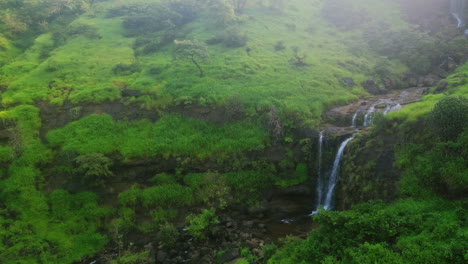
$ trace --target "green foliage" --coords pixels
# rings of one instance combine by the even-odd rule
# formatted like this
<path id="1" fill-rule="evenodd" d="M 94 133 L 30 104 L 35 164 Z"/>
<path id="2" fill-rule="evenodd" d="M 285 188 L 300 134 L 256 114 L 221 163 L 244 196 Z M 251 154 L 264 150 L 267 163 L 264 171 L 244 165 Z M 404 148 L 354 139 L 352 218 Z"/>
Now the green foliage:
<path id="1" fill-rule="evenodd" d="M 430 114 L 429 119 L 431 124 L 431 128 L 437 136 L 444 140 L 455 140 L 461 132 L 462 133 L 468 126 L 468 98 L 462 97 L 445 97 L 436 104 Z"/>
<path id="2" fill-rule="evenodd" d="M 140 195 L 140 198 L 143 206 L 148 207 L 146 208 L 157 206 L 167 207 L 172 206 L 190 205 L 193 203 L 194 199 L 191 189 L 177 184 L 166 184 L 168 185 L 154 186 L 143 189 Z"/>
<path id="3" fill-rule="evenodd" d="M 204 209 L 201 214 L 197 215 L 193 214 L 187 216 L 186 220 L 187 224 L 188 224 L 186 228 L 188 232 L 198 240 L 202 240 L 206 239 L 208 234 L 212 232 L 215 224 L 219 223 L 213 208 L 208 210 Z"/>
<path id="4" fill-rule="evenodd" d="M 398 149 L 397 154 L 397 164 L 404 172 L 401 184 L 401 190 L 404 195 L 421 196 L 427 196 L 427 189 L 443 195 L 458 197 L 468 190 L 468 165 L 467 167 L 468 154 L 466 150 L 468 146 L 467 144 L 468 130 L 465 130 L 456 141 L 441 142 L 435 141 L 431 138 L 429 142 L 425 142 L 425 144 L 409 144 Z"/>
<path id="5" fill-rule="evenodd" d="M 322 212 L 314 216 L 314 222 L 320 227 L 311 231 L 309 236 L 306 240 L 292 239 L 287 241 L 284 247 L 271 258 L 268 263 L 312 263 L 316 262 L 337 263 L 463 263 L 465 243 L 463 237 L 463 230 L 455 228 L 462 220 L 463 216 L 452 213 L 462 208 L 462 204 L 443 200 L 423 201 L 416 201 L 409 199 L 400 201 L 392 205 L 387 205 L 377 202 L 364 204 L 357 206 L 350 211 L 336 212 Z"/>
<path id="6" fill-rule="evenodd" d="M 279 180 L 276 184 L 284 188 L 294 185 L 302 183 L 305 181 L 309 178 L 308 166 L 306 164 L 302 163 L 298 163 L 296 167 L 293 175 L 290 175 L 293 177 L 288 177 L 284 179 Z"/>
<path id="7" fill-rule="evenodd" d="M 104 186 L 106 181 L 109 177 L 113 176 L 113 174 L 109 167 L 111 167 L 113 164 L 112 160 L 100 153 L 89 153 L 91 154 L 86 154 L 78 156 L 75 161 L 78 165 L 78 170 L 84 173 L 83 180 L 89 184 L 95 186 Z"/>
<path id="8" fill-rule="evenodd" d="M 158 224 L 167 223 L 165 222 L 173 221 L 177 218 L 178 214 L 178 211 L 174 209 L 157 209 L 149 212 L 149 216 L 151 217 L 152 223 L 157 225 Z"/>
<path id="9" fill-rule="evenodd" d="M 72 195 L 62 190 L 56 190 L 50 194 L 47 200 L 50 204 L 50 212 L 45 211 L 44 214 L 36 214 L 32 212 L 23 211 L 22 219 L 12 220 L 5 218 L 6 227 L 0 235 L 3 241 L 9 240 L 11 244 L 3 248 L 0 254 L 0 260 L 4 263 L 18 263 L 15 261 L 25 261 L 24 263 L 36 262 L 55 263 L 72 263 L 81 259 L 86 255 L 91 255 L 97 253 L 107 242 L 106 237 L 98 233 L 100 226 L 101 218 L 108 214 L 108 210 L 99 207 L 96 202 L 97 197 L 90 193 L 80 193 Z"/>
<path id="10" fill-rule="evenodd" d="M 232 48 L 237 48 L 245 46 L 247 44 L 247 40 L 248 38 L 246 34 L 242 34 L 239 30 L 235 28 L 232 28 L 227 30 L 220 33 L 211 39 L 207 40 L 208 45 L 209 44 L 216 44 L 221 43 L 227 47 Z"/>
<path id="11" fill-rule="evenodd" d="M 171 224 L 167 223 L 166 223 L 162 225 L 158 234 L 158 238 L 164 246 L 170 248 L 174 246 L 178 239 L 180 234 L 179 233 L 177 229 Z"/>
<path id="12" fill-rule="evenodd" d="M 194 195 L 196 199 L 206 205 L 218 208 L 225 208 L 228 204 L 230 193 L 230 189 L 223 175 L 216 173 L 209 172 L 202 174 L 187 174 L 184 178 L 184 183 L 188 185 L 194 191 Z"/>
<path id="13" fill-rule="evenodd" d="M 130 250 L 125 250 L 122 254 L 115 259 L 112 259 L 107 263 L 112 264 L 151 264 L 152 262 L 151 254 L 150 250 L 145 250 L 140 252 L 136 252 L 129 249 Z"/>
<path id="14" fill-rule="evenodd" d="M 206 121 L 184 118 L 177 115 L 166 115 L 153 124 L 148 121 L 124 122 L 115 122 L 110 115 L 91 115 L 75 122 L 70 123 L 66 127 L 49 132 L 47 138 L 52 146 L 59 146 L 64 150 L 72 150 L 81 154 L 100 153 L 105 154 L 115 152 L 119 152 L 127 159 L 142 157 L 148 157 L 161 156 L 167 158 L 171 156 L 188 156 L 200 159 L 212 158 L 221 160 L 227 158 L 231 154 L 251 150 L 262 149 L 265 138 L 265 132 L 259 125 L 249 121 L 243 121 L 219 126 Z"/>
<path id="15" fill-rule="evenodd" d="M 6 162 L 11 161 L 14 157 L 14 153 L 11 147 L 5 146 L 0 146 L 0 162 Z"/>
<path id="16" fill-rule="evenodd" d="M 118 196 L 119 201 L 120 205 L 121 205 L 125 207 L 131 206 L 133 207 L 137 204 L 138 198 L 140 194 L 140 190 L 138 189 L 137 185 L 132 185 L 129 189 L 125 191 L 120 193 Z"/>
<path id="17" fill-rule="evenodd" d="M 175 177 L 172 175 L 165 173 L 161 173 L 157 174 L 152 178 L 150 180 L 153 184 L 158 185 L 169 184 L 173 184 L 177 183 Z"/>
<path id="18" fill-rule="evenodd" d="M 240 171 L 238 172 L 231 172 L 225 174 L 225 179 L 227 183 L 232 189 L 232 190 L 240 200 L 245 201 L 248 203 L 254 203 L 258 201 L 260 197 L 262 197 L 261 191 L 269 188 L 274 185 L 275 176 L 267 172 L 261 171 Z"/>
<path id="19" fill-rule="evenodd" d="M 196 65 L 200 73 L 200 77 L 204 77 L 204 72 L 202 68 L 197 61 L 197 59 L 205 60 L 209 55 L 207 46 L 204 43 L 197 40 L 174 40 L 175 48 L 175 57 L 178 58 L 183 58 L 181 59 L 187 58 L 191 59 L 192 63 Z"/>

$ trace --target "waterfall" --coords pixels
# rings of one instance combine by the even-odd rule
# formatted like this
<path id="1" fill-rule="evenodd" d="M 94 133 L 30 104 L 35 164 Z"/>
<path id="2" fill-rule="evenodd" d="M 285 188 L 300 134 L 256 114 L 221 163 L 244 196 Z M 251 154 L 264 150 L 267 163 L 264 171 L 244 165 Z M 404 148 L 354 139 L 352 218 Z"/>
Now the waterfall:
<path id="1" fill-rule="evenodd" d="M 316 210 L 309 215 L 317 214 L 321 207 L 326 210 L 330 209 L 332 205 L 334 189 L 338 181 L 338 176 L 340 163 L 343 155 L 344 150 L 346 146 L 353 138 L 351 137 L 347 139 L 341 143 L 335 157 L 332 170 L 328 178 L 328 182 L 325 184 L 321 171 L 321 159 L 323 136 L 322 131 L 319 138 L 319 159 L 320 159 L 318 168 L 319 170 L 317 189 L 317 203 Z M 325 200 L 324 197 L 324 191 L 325 193 Z"/>
<path id="2" fill-rule="evenodd" d="M 324 134 L 322 130 L 319 135 L 318 147 L 317 174 L 317 185 L 316 189 L 317 193 L 317 208 L 319 208 L 322 199 L 323 193 L 324 184 L 324 180 L 322 176 L 322 156 L 323 140 Z M 316 214 L 317 212 L 318 211 L 313 211 L 310 215 Z"/>
<path id="3" fill-rule="evenodd" d="M 402 108 L 401 104 L 391 100 L 387 99 L 381 99 L 376 102 L 370 106 L 365 115 L 364 118 L 363 126 L 366 127 L 372 124 L 374 115 L 376 112 L 380 112 L 385 115 L 391 112 L 396 111 Z M 377 109 L 375 108 L 379 105 L 385 105 L 385 107 L 382 111 L 382 109 Z"/>
<path id="4" fill-rule="evenodd" d="M 466 1 L 464 0 L 451 0 L 450 3 L 450 12 L 452 16 L 453 16 L 457 23 L 457 28 L 462 28 L 465 26 L 464 17 L 464 11 L 466 7 Z"/>
<path id="5" fill-rule="evenodd" d="M 351 127 L 354 128 L 356 127 L 356 119 L 359 112 L 359 110 L 358 108 L 352 118 L 352 122 Z"/>
<path id="6" fill-rule="evenodd" d="M 369 126 L 372 122 L 372 118 L 375 111 L 375 106 L 378 104 L 373 104 L 367 111 L 364 117 L 364 119 L 363 126 L 365 127 Z"/>
<path id="7" fill-rule="evenodd" d="M 328 185 L 325 202 L 324 202 L 323 206 L 325 210 L 327 210 L 331 208 L 332 204 L 333 192 L 338 180 L 338 177 L 340 162 L 343 155 L 344 150 L 346 146 L 353 138 L 351 137 L 341 143 L 341 144 L 335 157 L 334 163 L 333 164 L 333 168 L 328 181 Z"/>
<path id="8" fill-rule="evenodd" d="M 402 108 L 401 104 L 397 103 L 399 104 L 393 105 L 388 105 L 384 111 L 383 112 L 384 115 L 389 113 L 392 112 L 399 110 Z"/>

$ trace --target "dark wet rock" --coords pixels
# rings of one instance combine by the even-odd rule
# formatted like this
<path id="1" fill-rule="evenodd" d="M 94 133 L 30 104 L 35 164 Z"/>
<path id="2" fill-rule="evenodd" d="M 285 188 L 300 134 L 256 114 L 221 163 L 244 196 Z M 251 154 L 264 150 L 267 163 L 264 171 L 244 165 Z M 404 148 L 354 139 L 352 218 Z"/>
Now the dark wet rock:
<path id="1" fill-rule="evenodd" d="M 160 250 L 157 252 L 156 259 L 159 263 L 165 263 L 166 259 L 167 261 L 168 255 L 165 251 L 161 250 Z"/>
<path id="2" fill-rule="evenodd" d="M 445 80 L 444 80 L 440 82 L 439 83 L 436 88 L 434 92 L 434 93 L 438 94 L 436 93 L 441 93 L 447 90 L 448 82 Z"/>
<path id="3" fill-rule="evenodd" d="M 375 82 L 376 81 L 370 80 L 368 80 L 364 82 L 363 81 L 362 86 L 365 90 L 371 94 L 375 95 L 382 94 L 384 91 L 381 90 Z"/>
<path id="4" fill-rule="evenodd" d="M 350 87 L 355 86 L 355 83 L 353 79 L 349 77 L 345 77 L 341 79 L 344 83 Z"/>
<path id="5" fill-rule="evenodd" d="M 433 69 L 432 74 L 433 74 L 441 78 L 446 78 L 448 76 L 448 72 L 445 70 L 441 68 L 438 68 L 434 70 Z"/>
<path id="6" fill-rule="evenodd" d="M 229 262 L 239 257 L 240 253 L 239 248 L 230 248 L 232 249 L 228 249 L 221 254 L 218 258 L 218 262 L 222 263 Z"/>
<path id="7" fill-rule="evenodd" d="M 417 87 L 418 85 L 419 77 L 417 75 L 413 74 L 406 74 L 403 79 L 404 82 L 408 84 L 406 85 L 409 87 Z"/>
<path id="8" fill-rule="evenodd" d="M 257 218 L 263 218 L 264 214 L 268 211 L 268 209 L 265 202 L 262 202 L 258 204 L 253 206 L 250 206 L 248 209 L 249 214 L 250 214 L 256 217 Z"/>
<path id="9" fill-rule="evenodd" d="M 255 248 L 259 246 L 259 240 L 258 240 L 254 238 L 253 239 L 247 240 L 246 245 L 251 248 Z"/>
<path id="10" fill-rule="evenodd" d="M 432 74 L 430 74 L 424 77 L 422 82 L 423 84 L 423 86 L 434 86 L 440 79 L 441 78 L 437 76 Z"/>
<path id="11" fill-rule="evenodd" d="M 210 248 L 206 247 L 202 247 L 201 249 L 200 247 L 200 251 L 199 249 L 200 254 L 204 256 L 210 254 L 212 250 Z"/>
<path id="12" fill-rule="evenodd" d="M 254 223 L 252 220 L 246 220 L 248 221 L 243 221 L 243 227 L 249 228 L 253 227 Z"/>
<path id="13" fill-rule="evenodd" d="M 457 64 L 454 59 L 450 58 L 447 61 L 447 65 L 446 67 L 448 71 L 452 71 L 455 70 L 458 65 Z"/>
<path id="14" fill-rule="evenodd" d="M 393 80 L 389 78 L 382 78 L 382 80 L 381 80 L 386 90 L 394 90 L 398 88 L 397 85 L 394 80 Z"/>
<path id="15" fill-rule="evenodd" d="M 281 191 L 281 195 L 301 195 L 305 196 L 313 194 L 311 188 L 305 185 L 296 185 L 287 188 Z"/>

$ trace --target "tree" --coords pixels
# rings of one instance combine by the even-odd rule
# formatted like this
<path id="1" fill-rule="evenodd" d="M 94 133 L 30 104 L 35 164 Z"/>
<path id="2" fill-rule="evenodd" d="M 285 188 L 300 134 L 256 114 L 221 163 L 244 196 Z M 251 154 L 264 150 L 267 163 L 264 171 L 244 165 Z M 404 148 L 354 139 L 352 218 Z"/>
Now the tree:
<path id="1" fill-rule="evenodd" d="M 196 40 L 174 40 L 176 56 L 176 58 L 190 58 L 192 62 L 196 65 L 200 73 L 200 77 L 204 77 L 204 72 L 202 68 L 198 62 L 197 62 L 196 58 L 203 60 L 208 57 L 208 49 L 205 43 Z"/>

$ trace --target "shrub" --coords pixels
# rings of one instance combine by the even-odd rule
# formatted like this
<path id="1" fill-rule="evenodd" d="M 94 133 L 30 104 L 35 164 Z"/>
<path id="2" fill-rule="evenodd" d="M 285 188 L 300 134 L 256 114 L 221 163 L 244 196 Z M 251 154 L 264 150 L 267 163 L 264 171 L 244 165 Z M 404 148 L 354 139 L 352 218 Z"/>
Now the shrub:
<path id="1" fill-rule="evenodd" d="M 131 188 L 125 191 L 120 193 L 118 196 L 118 198 L 120 205 L 125 206 L 132 206 L 132 207 L 136 205 L 140 192 L 140 191 L 137 187 L 137 185 L 133 185 Z"/>
<path id="2" fill-rule="evenodd" d="M 115 65 L 112 70 L 114 74 L 123 76 L 130 75 L 134 73 L 142 71 L 141 70 L 141 68 L 139 64 L 138 63 L 126 64 L 118 63 L 120 64 Z"/>
<path id="3" fill-rule="evenodd" d="M 177 182 L 174 176 L 166 173 L 161 173 L 157 174 L 149 180 L 151 182 L 156 185 L 171 184 L 176 184 Z"/>
<path id="4" fill-rule="evenodd" d="M 78 170 L 84 173 L 83 179 L 88 183 L 93 186 L 103 186 L 108 177 L 113 176 L 113 172 L 109 169 L 113 164 L 112 160 L 100 153 L 93 153 L 89 154 L 79 155 L 75 160 L 78 165 Z"/>
<path id="5" fill-rule="evenodd" d="M 161 225 L 160 230 L 158 234 L 158 238 L 163 246 L 167 247 L 171 247 L 174 246 L 178 239 L 180 234 L 179 233 L 177 229 L 171 224 L 166 222 L 165 224 Z"/>
<path id="6" fill-rule="evenodd" d="M 286 47 L 284 43 L 284 41 L 278 41 L 275 45 L 274 47 L 275 51 L 280 51 L 286 49 Z"/>
<path id="7" fill-rule="evenodd" d="M 153 224 L 159 224 L 175 220 L 177 217 L 178 213 L 176 210 L 168 209 L 158 209 L 156 210 L 151 210 L 149 214 L 153 222 Z"/>
<path id="8" fill-rule="evenodd" d="M 430 120 L 431 127 L 435 134 L 440 138 L 444 140 L 455 140 L 461 132 L 468 127 L 468 98 L 460 97 L 445 97 L 436 104 L 430 114 L 429 120 Z"/>
<path id="9" fill-rule="evenodd" d="M 204 209 L 201 214 L 197 215 L 191 214 L 186 218 L 188 225 L 186 228 L 189 233 L 199 240 L 203 240 L 206 239 L 206 235 L 210 232 L 214 230 L 212 225 L 219 223 L 218 219 L 216 216 L 215 211 L 212 207 L 210 210 Z"/>
<path id="10" fill-rule="evenodd" d="M 193 194 L 191 189 L 177 184 L 166 184 L 168 185 L 155 186 L 147 188 L 142 191 L 140 196 L 142 204 L 147 208 L 157 206 L 167 207 L 170 206 L 176 206 L 189 205 L 193 203 L 194 199 Z"/>

